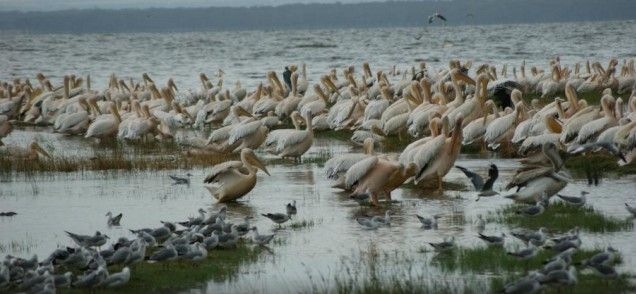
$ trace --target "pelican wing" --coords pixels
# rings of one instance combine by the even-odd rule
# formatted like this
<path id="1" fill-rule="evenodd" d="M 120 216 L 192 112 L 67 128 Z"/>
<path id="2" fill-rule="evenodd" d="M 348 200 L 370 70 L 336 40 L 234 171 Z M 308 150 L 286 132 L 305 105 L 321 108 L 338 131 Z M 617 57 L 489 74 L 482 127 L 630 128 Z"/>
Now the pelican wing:
<path id="1" fill-rule="evenodd" d="M 364 177 L 368 172 L 372 170 L 374 166 L 378 163 L 378 156 L 372 156 L 358 162 L 350 167 L 347 171 L 345 175 L 345 187 L 351 187 Z"/>
<path id="2" fill-rule="evenodd" d="M 262 121 L 258 120 L 238 125 L 232 129 L 229 133 L 229 137 L 228 144 L 232 144 L 253 134 L 262 126 Z"/>
<path id="3" fill-rule="evenodd" d="M 216 165 L 212 167 L 212 169 L 208 175 L 204 180 L 204 183 L 211 183 L 220 175 L 224 173 L 230 172 L 237 169 L 241 168 L 244 164 L 240 161 L 230 161 L 222 163 Z"/>
<path id="4" fill-rule="evenodd" d="M 214 142 L 216 143 L 221 142 L 229 138 L 230 134 L 230 132 L 234 126 L 233 125 L 229 125 L 215 130 L 211 133 L 208 139 L 209 142 Z"/>
<path id="5" fill-rule="evenodd" d="M 434 161 L 440 154 L 445 142 L 446 137 L 442 135 L 435 138 L 420 147 L 418 152 L 416 154 L 414 160 L 415 164 L 418 166 L 419 170 L 415 178 L 419 181 L 421 177 Z"/>
<path id="6" fill-rule="evenodd" d="M 510 182 L 506 187 L 506 190 L 516 186 L 523 186 L 528 182 L 534 179 L 545 176 L 553 172 L 553 167 L 538 167 L 534 168 L 518 171 Z"/>
<path id="7" fill-rule="evenodd" d="M 290 132 L 281 137 L 281 138 L 278 142 L 278 147 L 277 149 L 281 150 L 286 148 L 287 147 L 295 145 L 300 143 L 303 142 L 309 133 L 307 131 L 295 130 L 290 130 Z"/>
<path id="8" fill-rule="evenodd" d="M 340 173 L 344 173 L 352 166 L 356 163 L 370 156 L 366 154 L 343 154 L 332 158 L 325 162 L 325 175 L 330 179 L 337 179 Z"/>
<path id="9" fill-rule="evenodd" d="M 271 148 L 274 147 L 279 144 L 279 140 L 280 141 L 289 134 L 296 131 L 298 131 L 294 129 L 279 129 L 269 132 L 265 141 L 265 147 Z"/>

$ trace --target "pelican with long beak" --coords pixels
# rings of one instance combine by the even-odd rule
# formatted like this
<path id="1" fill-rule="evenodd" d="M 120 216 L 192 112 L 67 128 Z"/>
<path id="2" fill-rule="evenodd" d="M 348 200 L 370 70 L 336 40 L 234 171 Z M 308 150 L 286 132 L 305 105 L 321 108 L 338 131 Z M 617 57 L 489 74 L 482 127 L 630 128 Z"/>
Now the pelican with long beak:
<path id="1" fill-rule="evenodd" d="M 13 145 L 8 145 L 0 146 L 0 158 L 5 158 L 19 160 L 37 160 L 39 154 L 49 158 L 51 157 L 38 143 L 34 141 L 26 148 L 21 146 Z"/>
<path id="2" fill-rule="evenodd" d="M 251 191 L 255 187 L 257 178 L 256 175 L 258 169 L 260 169 L 268 175 L 270 175 L 264 164 L 254 153 L 251 149 L 246 148 L 241 151 L 240 161 L 230 161 L 215 165 L 209 175 L 204 179 L 204 183 L 212 185 L 204 185 L 211 195 L 221 203 L 233 201 L 243 196 Z"/>

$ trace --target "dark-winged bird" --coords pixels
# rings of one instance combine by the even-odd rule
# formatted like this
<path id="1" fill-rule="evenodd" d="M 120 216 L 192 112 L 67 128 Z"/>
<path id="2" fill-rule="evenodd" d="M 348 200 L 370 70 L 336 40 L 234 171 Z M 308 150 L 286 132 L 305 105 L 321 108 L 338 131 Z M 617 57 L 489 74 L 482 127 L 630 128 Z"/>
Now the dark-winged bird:
<path id="1" fill-rule="evenodd" d="M 459 169 L 470 179 L 474 186 L 476 190 L 481 192 L 477 196 L 492 196 L 498 194 L 498 193 L 492 190 L 493 185 L 498 177 L 498 169 L 495 164 L 491 164 L 488 172 L 489 176 L 485 183 L 484 182 L 483 178 L 479 175 L 463 167 L 459 166 L 454 166 Z"/>
<path id="2" fill-rule="evenodd" d="M 437 12 L 436 13 L 430 16 L 429 17 L 428 22 L 429 24 L 433 23 L 434 19 L 437 18 L 445 22 L 448 20 L 445 17 Z"/>

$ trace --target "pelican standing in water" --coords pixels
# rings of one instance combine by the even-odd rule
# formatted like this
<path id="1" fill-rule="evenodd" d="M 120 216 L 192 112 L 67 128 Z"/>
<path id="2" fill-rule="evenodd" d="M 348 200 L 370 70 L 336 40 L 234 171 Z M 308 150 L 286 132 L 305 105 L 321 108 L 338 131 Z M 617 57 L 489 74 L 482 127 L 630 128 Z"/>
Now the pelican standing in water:
<path id="1" fill-rule="evenodd" d="M 215 165 L 209 175 L 204 179 L 204 183 L 209 184 L 215 184 L 205 186 L 209 191 L 213 197 L 221 203 L 235 200 L 250 192 L 254 187 L 256 183 L 256 178 L 257 168 L 262 170 L 268 175 L 270 175 L 268 171 L 262 162 L 254 153 L 250 148 L 244 148 L 241 153 L 241 161 L 230 161 Z"/>

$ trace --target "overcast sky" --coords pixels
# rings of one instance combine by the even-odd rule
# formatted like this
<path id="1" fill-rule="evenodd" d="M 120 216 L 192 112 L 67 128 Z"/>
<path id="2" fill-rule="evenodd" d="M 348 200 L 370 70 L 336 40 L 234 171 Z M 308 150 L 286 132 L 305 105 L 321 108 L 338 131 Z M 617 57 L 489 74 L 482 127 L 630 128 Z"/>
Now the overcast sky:
<path id="1" fill-rule="evenodd" d="M 279 5 L 293 3 L 332 3 L 337 2 L 346 3 L 373 2 L 379 0 L 0 0 L 0 10 L 44 11 L 72 9 L 102 8 L 106 9 L 129 8 L 142 8 L 159 7 L 163 8 L 186 7 L 232 6 L 250 6 Z"/>

